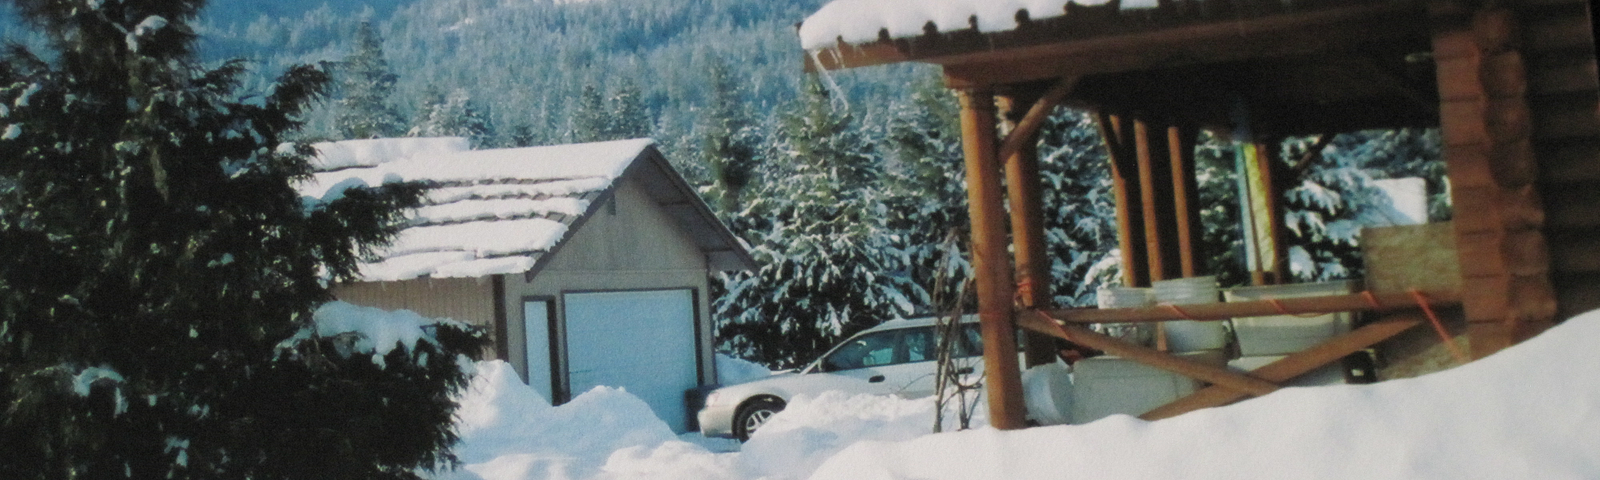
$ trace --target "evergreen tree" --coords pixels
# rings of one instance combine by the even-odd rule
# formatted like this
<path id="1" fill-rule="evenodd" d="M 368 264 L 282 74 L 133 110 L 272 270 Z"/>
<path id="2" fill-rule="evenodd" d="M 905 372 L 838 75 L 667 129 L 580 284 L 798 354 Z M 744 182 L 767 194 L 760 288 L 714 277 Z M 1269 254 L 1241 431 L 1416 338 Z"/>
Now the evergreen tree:
<path id="1" fill-rule="evenodd" d="M 971 266 L 964 247 L 946 252 L 946 239 L 954 233 L 959 248 L 967 245 L 970 235 L 963 155 L 959 128 L 959 107 L 953 94 L 940 83 L 937 77 L 930 76 L 913 86 L 909 102 L 901 102 L 894 108 L 885 139 L 893 151 L 885 183 L 888 226 L 904 238 L 914 283 L 932 292 L 939 277 L 945 276 L 945 291 L 936 293 L 942 298 L 956 298 L 963 282 L 971 276 Z M 940 306 L 927 305 L 923 308 L 936 308 Z"/>
<path id="2" fill-rule="evenodd" d="M 711 94 L 700 129 L 702 138 L 701 152 L 710 175 L 711 185 L 706 194 L 721 211 L 729 215 L 739 212 L 744 190 L 751 184 L 759 161 L 757 156 L 762 139 L 744 110 L 735 85 L 722 62 L 713 62 L 709 75 Z"/>
<path id="3" fill-rule="evenodd" d="M 572 137 L 575 142 L 591 142 L 603 140 L 608 133 L 607 121 L 607 114 L 603 99 L 598 88 L 592 82 L 584 86 L 571 117 L 571 125 Z"/>
<path id="4" fill-rule="evenodd" d="M 354 52 L 341 62 L 339 87 L 343 97 L 337 103 L 339 112 L 335 122 L 340 134 L 347 139 L 387 138 L 399 135 L 403 129 L 403 121 L 400 116 L 388 102 L 395 88 L 397 76 L 391 73 L 382 48 L 382 40 L 369 22 L 362 22 L 356 31 Z"/>
<path id="5" fill-rule="evenodd" d="M 433 95 L 429 101 L 425 103 L 415 125 L 406 135 L 413 137 L 438 137 L 451 136 L 468 138 L 473 147 L 483 147 L 490 144 L 494 136 L 494 128 L 487 115 L 479 109 L 464 89 L 455 89 L 447 96 Z"/>
<path id="6" fill-rule="evenodd" d="M 1115 282 L 1120 274 L 1120 259 L 1115 253 L 1117 246 L 1117 228 L 1109 162 L 1097 127 L 1090 116 L 1080 111 L 1060 108 L 1040 131 L 1040 172 L 1043 185 L 1044 226 L 1048 251 L 1051 261 L 1052 290 L 1055 302 L 1063 306 L 1094 305 L 1098 287 Z"/>
<path id="7" fill-rule="evenodd" d="M 48 56 L 13 47 L 0 67 L 0 269 L 0 428 L 0 478 L 409 478 L 451 464 L 453 396 L 467 381 L 457 362 L 476 355 L 481 343 L 474 333 L 444 324 L 413 350 L 395 349 L 377 365 L 370 355 L 349 355 L 358 333 L 331 338 L 314 334 L 312 310 L 330 299 L 327 282 L 353 279 L 358 258 L 402 228 L 401 208 L 418 204 L 421 192 L 414 184 L 350 189 L 341 200 L 307 205 L 289 183 L 310 176 L 307 147 L 279 148 L 295 119 L 328 81 L 325 73 L 309 66 L 291 69 L 264 95 L 240 95 L 241 61 L 202 71 L 193 54 L 194 37 L 187 25 L 205 2 L 161 0 L 82 2 L 16 0 L 17 10 L 49 36 Z"/>
<path id="8" fill-rule="evenodd" d="M 650 137 L 652 122 L 642 97 L 643 93 L 631 79 L 623 77 L 622 83 L 609 99 L 610 107 L 610 115 L 606 118 L 603 139 L 608 140 L 628 139 Z"/>
<path id="9" fill-rule="evenodd" d="M 714 304 L 723 321 L 718 332 L 722 347 L 740 356 L 783 369 L 811 360 L 844 337 L 888 319 L 912 314 L 917 304 L 926 304 L 928 295 L 910 279 L 899 238 L 884 226 L 885 206 L 881 199 L 879 171 L 884 167 L 848 111 L 834 106 L 818 83 L 810 81 L 798 106 L 785 115 L 777 163 L 768 164 L 759 194 L 745 206 L 733 227 L 753 244 L 753 253 L 761 267 L 756 272 L 724 276 L 725 293 Z"/>

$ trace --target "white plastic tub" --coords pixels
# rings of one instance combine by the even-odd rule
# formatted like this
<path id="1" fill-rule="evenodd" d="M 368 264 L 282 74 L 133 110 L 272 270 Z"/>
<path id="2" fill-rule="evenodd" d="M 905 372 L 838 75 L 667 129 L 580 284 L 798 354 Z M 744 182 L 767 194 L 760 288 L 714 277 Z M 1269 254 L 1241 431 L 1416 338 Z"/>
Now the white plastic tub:
<path id="1" fill-rule="evenodd" d="M 1348 311 L 1307 317 L 1292 315 L 1232 318 L 1232 323 L 1241 356 L 1262 356 L 1283 355 L 1298 352 L 1339 335 L 1350 332 L 1352 315 Z M 1223 296 L 1230 302 L 1353 294 L 1356 287 L 1353 281 L 1329 282 L 1231 288 Z"/>

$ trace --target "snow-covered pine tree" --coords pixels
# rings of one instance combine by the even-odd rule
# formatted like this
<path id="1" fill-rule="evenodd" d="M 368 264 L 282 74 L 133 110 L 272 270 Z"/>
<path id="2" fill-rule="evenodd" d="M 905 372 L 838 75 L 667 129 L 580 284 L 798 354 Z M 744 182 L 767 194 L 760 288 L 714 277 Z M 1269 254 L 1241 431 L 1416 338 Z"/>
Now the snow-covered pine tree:
<path id="1" fill-rule="evenodd" d="M 335 120 L 336 127 L 345 139 L 387 138 L 400 135 L 404 129 L 404 122 L 400 115 L 389 103 L 389 98 L 394 92 L 397 76 L 391 72 L 382 49 L 382 40 L 370 22 L 362 22 L 355 32 L 354 51 L 341 62 L 338 71 L 340 98 L 337 102 L 338 115 Z"/>
<path id="2" fill-rule="evenodd" d="M 296 118 L 327 82 L 327 74 L 309 66 L 290 69 L 266 95 L 237 92 L 243 62 L 229 62 L 212 71 L 199 69 L 189 26 L 204 1 L 132 0 L 108 2 L 14 1 L 18 11 L 48 34 L 50 51 L 43 56 L 12 48 L 0 63 L 0 402 L 0 478 L 411 478 L 451 463 L 453 396 L 466 383 L 459 361 L 477 355 L 482 341 L 474 333 L 443 324 L 414 350 L 394 349 L 379 367 L 370 356 L 337 354 L 348 339 L 311 335 L 312 309 L 329 300 L 328 281 L 353 278 L 358 257 L 392 236 L 402 224 L 401 208 L 417 204 L 421 192 L 413 185 L 350 189 L 341 200 L 307 205 L 289 183 L 310 176 L 306 147 L 280 147 L 281 138 L 297 126 Z"/>
<path id="3" fill-rule="evenodd" d="M 415 124 L 405 135 L 412 137 L 440 137 L 451 136 L 468 138 L 474 148 L 492 145 L 496 131 L 490 120 L 490 116 L 475 104 L 466 89 L 453 89 L 447 96 L 432 95 L 429 101 L 424 104 Z"/>
<path id="4" fill-rule="evenodd" d="M 571 123 L 572 139 L 577 142 L 592 142 L 604 139 L 607 133 L 607 113 L 604 100 L 597 86 L 590 82 L 584 86 L 575 106 L 572 111 Z"/>
<path id="5" fill-rule="evenodd" d="M 912 314 L 917 304 L 927 304 L 928 296 L 908 275 L 909 264 L 896 235 L 885 227 L 886 209 L 879 192 L 883 164 L 848 110 L 835 107 L 815 79 L 806 83 L 800 100 L 784 116 L 777 158 L 765 165 L 759 190 L 745 206 L 734 226 L 751 244 L 760 267 L 756 272 L 723 276 L 727 293 L 713 303 L 721 322 L 718 335 L 722 346 L 736 355 L 779 368 L 790 368 L 812 359 L 841 338 L 885 320 Z"/>
<path id="6" fill-rule="evenodd" d="M 699 129 L 701 137 L 700 149 L 712 183 L 705 193 L 726 217 L 740 212 L 744 190 L 751 184 L 756 172 L 763 139 L 747 113 L 742 108 L 743 103 L 736 85 L 729 76 L 728 70 L 721 61 L 714 61 L 709 71 L 710 95 Z"/>
<path id="7" fill-rule="evenodd" d="M 1083 112 L 1069 109 L 1058 109 L 1042 129 L 1040 135 L 1040 168 L 1044 197 L 1046 243 L 1051 259 L 1054 301 L 1063 306 L 1094 305 L 1096 288 L 1119 279 L 1120 270 L 1117 256 L 1113 253 L 1117 247 L 1117 225 L 1115 215 L 1115 200 L 1111 191 L 1110 166 L 1098 130 L 1091 117 Z"/>
<path id="8" fill-rule="evenodd" d="M 649 112 L 644 103 L 643 94 L 637 84 L 630 78 L 623 76 L 621 83 L 608 99 L 610 113 L 605 119 L 602 140 L 614 140 L 650 137 L 652 122 Z"/>
<path id="9" fill-rule="evenodd" d="M 1339 134 L 1319 156 L 1304 157 L 1305 150 L 1316 142 L 1309 138 L 1294 138 L 1285 142 L 1285 156 L 1280 161 L 1290 162 L 1285 183 L 1285 226 L 1287 233 L 1289 273 L 1301 281 L 1320 281 L 1361 277 L 1364 271 L 1359 249 L 1359 237 L 1363 226 L 1372 222 L 1362 218 L 1374 214 L 1381 195 L 1372 180 L 1387 178 L 1420 177 L 1427 180 L 1432 220 L 1449 219 L 1448 196 L 1443 187 L 1444 171 L 1437 130 L 1402 129 L 1361 131 Z"/>
<path id="10" fill-rule="evenodd" d="M 963 159 L 959 126 L 959 107 L 953 94 L 933 75 L 914 85 L 908 101 L 897 103 L 892 109 L 885 140 L 891 151 L 885 184 L 884 202 L 887 206 L 887 226 L 903 238 L 914 282 L 942 298 L 956 298 L 963 283 L 970 277 L 971 267 L 966 251 L 970 231 Z M 932 292 L 941 274 L 945 277 L 945 292 Z M 947 250 L 947 239 L 954 232 L 956 249 Z M 936 305 L 918 305 L 932 313 L 947 313 L 931 310 L 943 307 Z"/>

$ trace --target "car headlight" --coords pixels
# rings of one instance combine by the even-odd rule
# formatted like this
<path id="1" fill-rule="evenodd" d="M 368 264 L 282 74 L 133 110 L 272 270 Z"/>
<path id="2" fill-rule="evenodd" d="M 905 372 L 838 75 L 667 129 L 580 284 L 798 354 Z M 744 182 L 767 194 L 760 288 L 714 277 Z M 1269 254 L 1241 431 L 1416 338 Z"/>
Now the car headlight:
<path id="1" fill-rule="evenodd" d="M 705 401 L 705 405 L 709 406 L 712 405 L 718 405 L 722 396 L 719 391 L 713 391 L 706 396 Z"/>

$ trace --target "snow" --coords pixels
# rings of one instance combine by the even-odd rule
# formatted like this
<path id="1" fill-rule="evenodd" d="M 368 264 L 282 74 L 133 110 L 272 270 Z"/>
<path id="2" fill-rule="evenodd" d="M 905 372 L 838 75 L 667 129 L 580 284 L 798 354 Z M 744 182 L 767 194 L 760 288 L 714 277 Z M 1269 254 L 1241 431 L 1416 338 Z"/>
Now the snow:
<path id="1" fill-rule="evenodd" d="M 509 149 L 469 150 L 467 139 L 451 137 L 356 140 L 313 144 L 319 155 L 311 161 L 320 171 L 309 181 L 297 186 L 309 213 L 342 198 L 349 189 L 412 181 L 428 185 L 423 206 L 408 215 L 412 226 L 402 231 L 391 246 L 379 250 L 377 259 L 357 267 L 364 281 L 397 281 L 421 277 L 458 278 L 525 272 L 566 236 L 569 226 L 590 208 L 592 199 L 613 184 L 653 141 L 644 139 Z"/>
<path id="2" fill-rule="evenodd" d="M 445 137 L 441 138 L 398 138 L 353 140 L 317 143 L 311 146 L 319 152 L 312 160 L 313 167 L 324 171 L 355 167 L 371 167 L 392 161 L 415 158 L 432 158 L 470 150 L 470 143 L 466 138 L 456 137 Z"/>
<path id="3" fill-rule="evenodd" d="M 540 215 L 559 214 L 577 216 L 582 214 L 589 207 L 589 202 L 579 199 L 564 197 L 533 200 L 529 199 L 498 199 L 473 202 L 456 202 L 419 208 L 412 219 L 421 223 L 448 223 L 483 219 L 514 218 L 531 214 Z"/>
<path id="4" fill-rule="evenodd" d="M 313 326 L 286 340 L 280 347 L 286 347 L 311 336 L 332 337 L 349 334 L 355 336 L 350 352 L 340 353 L 371 355 L 372 362 L 381 367 L 385 366 L 384 356 L 397 348 L 403 348 L 411 352 L 419 341 L 438 343 L 429 331 L 433 325 L 452 321 L 426 318 L 408 310 L 390 311 L 335 301 L 321 305 L 313 314 Z"/>
<path id="5" fill-rule="evenodd" d="M 85 368 L 73 377 L 73 389 L 74 393 L 81 397 L 85 397 L 89 395 L 94 384 L 101 380 L 106 380 L 113 383 L 120 384 L 124 382 L 124 377 L 113 369 L 105 366 L 99 366 Z"/>
<path id="6" fill-rule="evenodd" d="M 451 480 L 681 478 L 730 479 L 995 479 L 1079 477 L 1111 480 L 1162 478 L 1209 479 L 1563 479 L 1600 478 L 1600 388 L 1600 352 L 1591 342 L 1600 336 L 1600 311 L 1569 320 L 1540 336 L 1482 360 L 1441 373 L 1375 384 L 1288 388 L 1262 398 L 1151 423 L 1118 414 L 1092 423 L 1002 432 L 987 428 L 931 435 L 932 400 L 831 394 L 796 398 L 737 452 L 717 453 L 673 436 L 642 402 L 619 390 L 600 387 L 563 406 L 550 407 L 501 362 L 483 362 L 458 415 L 463 441 L 457 449 L 466 468 L 440 477 Z"/>
<path id="7" fill-rule="evenodd" d="M 834 0 L 821 8 L 802 23 L 799 29 L 802 48 L 809 50 L 836 47 L 839 41 L 849 44 L 861 44 L 878 40 L 880 31 L 886 30 L 890 38 L 902 38 L 922 35 L 924 26 L 931 23 L 942 33 L 970 29 L 974 18 L 978 30 L 985 33 L 1001 32 L 1017 28 L 1016 18 L 1018 11 L 1027 10 L 1030 19 L 1037 20 L 1063 16 L 1068 3 L 1089 6 L 1106 4 L 1108 0 L 1090 0 L 1073 2 L 1069 0 Z M 1123 9 L 1149 9 L 1157 6 L 1156 0 L 1124 0 L 1119 7 Z"/>
<path id="8" fill-rule="evenodd" d="M 775 373 L 761 365 L 742 359 L 719 353 L 714 356 L 719 385 L 732 385 L 757 380 L 771 375 Z"/>

